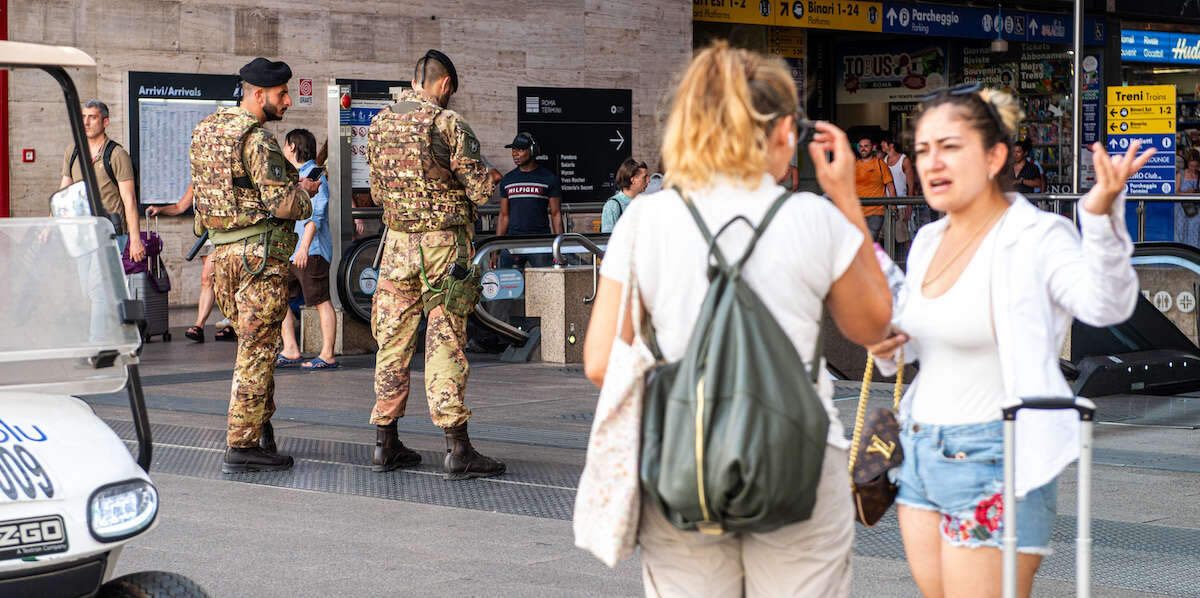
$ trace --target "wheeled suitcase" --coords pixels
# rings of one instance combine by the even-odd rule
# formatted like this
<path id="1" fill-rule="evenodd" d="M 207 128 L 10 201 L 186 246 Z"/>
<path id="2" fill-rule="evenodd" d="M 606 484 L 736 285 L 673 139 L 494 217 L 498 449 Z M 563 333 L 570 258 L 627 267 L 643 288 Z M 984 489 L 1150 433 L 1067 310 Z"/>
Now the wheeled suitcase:
<path id="1" fill-rule="evenodd" d="M 1095 403 L 1083 398 L 1023 398 L 1018 404 L 1003 408 L 1003 454 L 1004 458 L 1003 523 L 1003 598 L 1017 598 L 1017 558 L 1016 509 L 1007 507 L 1015 504 L 1015 425 L 1018 412 L 1023 409 L 1053 410 L 1072 409 L 1078 412 L 1081 423 L 1080 430 L 1080 453 L 1078 463 L 1078 491 L 1076 557 L 1076 598 L 1088 598 L 1090 594 L 1091 537 L 1090 492 L 1093 430 L 1095 410 Z"/>
<path id="2" fill-rule="evenodd" d="M 143 301 L 146 327 L 143 333 L 144 340 L 148 341 L 155 336 L 161 336 L 164 341 L 170 341 L 168 299 L 170 287 L 170 278 L 161 258 L 162 243 L 157 234 L 157 217 L 153 227 L 147 233 L 142 233 L 144 243 L 147 249 L 147 255 L 144 265 L 138 264 L 140 271 L 125 274 L 130 298 Z M 125 270 L 129 272 L 128 263 Z"/>

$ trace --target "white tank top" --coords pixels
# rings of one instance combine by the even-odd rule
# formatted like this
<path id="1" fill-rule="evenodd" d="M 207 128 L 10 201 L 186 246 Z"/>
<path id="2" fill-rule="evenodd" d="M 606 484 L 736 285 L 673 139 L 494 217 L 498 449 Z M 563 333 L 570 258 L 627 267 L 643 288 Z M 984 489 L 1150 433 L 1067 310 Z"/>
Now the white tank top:
<path id="1" fill-rule="evenodd" d="M 933 425 L 957 425 L 1000 420 L 1004 394 L 1003 381 L 991 314 L 989 281 L 998 227 L 994 225 L 965 269 L 949 290 L 935 298 L 926 298 L 917 287 L 910 292 L 899 322 L 900 328 L 919 341 L 921 348 L 920 369 L 912 402 L 912 417 L 915 422 Z"/>
<path id="2" fill-rule="evenodd" d="M 889 165 L 893 180 L 897 196 L 904 196 L 908 195 L 908 189 L 906 176 L 903 167 L 904 162 L 908 157 L 901 153 L 901 158 L 893 165 Z"/>

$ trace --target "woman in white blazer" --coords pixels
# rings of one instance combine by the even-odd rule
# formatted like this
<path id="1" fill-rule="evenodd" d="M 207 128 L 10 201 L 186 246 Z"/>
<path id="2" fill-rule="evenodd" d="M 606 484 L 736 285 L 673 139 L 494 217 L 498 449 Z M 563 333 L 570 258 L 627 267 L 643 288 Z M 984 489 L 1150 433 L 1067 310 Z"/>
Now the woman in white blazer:
<path id="1" fill-rule="evenodd" d="M 869 348 L 883 373 L 895 372 L 894 353 L 903 344 L 905 361 L 921 361 L 921 370 L 901 403 L 901 443 L 906 458 L 899 472 L 898 514 L 909 564 L 919 588 L 926 597 L 1000 595 L 1003 473 L 1001 407 L 1023 397 L 1072 396 L 1058 366 L 1059 353 L 1073 317 L 1097 327 L 1127 320 L 1135 306 L 1139 283 L 1131 263 L 1132 245 L 1123 222 L 1125 181 L 1153 155 L 1152 149 L 1138 157 L 1136 144 L 1123 157 L 1109 158 L 1103 147 L 1093 147 L 1098 182 L 1078 205 L 1082 236 L 1068 219 L 1038 210 L 1018 193 L 1005 193 L 1010 151 L 1022 114 L 1012 95 L 974 85 L 944 90 L 925 99 L 916 120 L 915 163 L 929 206 L 948 215 L 919 230 L 909 254 L 905 298 L 896 311 L 892 337 Z M 1018 566 L 1020 595 L 1029 596 L 1035 572 L 1048 549 L 1056 507 L 1058 473 L 1078 456 L 1078 420 L 1074 412 L 1022 412 L 1017 426 Z"/>

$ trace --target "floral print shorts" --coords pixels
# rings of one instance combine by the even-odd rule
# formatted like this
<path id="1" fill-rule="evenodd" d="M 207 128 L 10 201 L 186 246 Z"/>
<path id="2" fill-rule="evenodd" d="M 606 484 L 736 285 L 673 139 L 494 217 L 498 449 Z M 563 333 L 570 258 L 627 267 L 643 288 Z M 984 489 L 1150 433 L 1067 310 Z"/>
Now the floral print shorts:
<path id="1" fill-rule="evenodd" d="M 950 545 L 964 547 L 1000 547 L 1003 534 L 1003 430 L 1001 420 L 976 424 L 940 426 L 909 422 L 903 424 L 901 439 L 904 456 L 897 482 L 900 487 L 896 502 L 908 507 L 941 513 L 940 534 Z M 1018 552 L 1045 555 L 1050 554 L 1049 541 L 1056 513 L 1057 479 L 1030 492 L 1016 503 Z"/>

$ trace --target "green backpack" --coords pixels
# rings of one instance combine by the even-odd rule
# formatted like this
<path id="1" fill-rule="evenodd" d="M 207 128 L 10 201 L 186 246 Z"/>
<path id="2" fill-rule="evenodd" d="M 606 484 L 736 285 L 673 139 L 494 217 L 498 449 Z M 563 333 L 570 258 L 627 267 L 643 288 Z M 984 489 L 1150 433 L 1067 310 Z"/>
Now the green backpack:
<path id="1" fill-rule="evenodd" d="M 743 215 L 733 219 L 712 236 L 691 201 L 684 200 L 709 247 L 709 257 L 717 262 L 708 268 L 709 287 L 683 359 L 656 367 L 648 374 L 644 402 L 640 475 L 642 487 L 670 522 L 679 529 L 715 534 L 726 532 L 767 532 L 810 517 L 815 503 L 830 421 L 815 388 L 823 344 L 819 333 L 811 374 L 785 332 L 742 276 L 743 268 L 764 231 L 791 193 L 787 191 L 776 199 L 755 230 L 743 256 L 735 264 L 728 263 L 716 244 L 716 238 L 738 220 L 753 226 Z"/>

